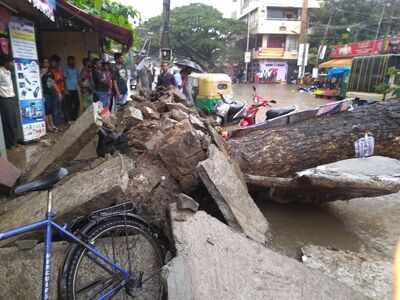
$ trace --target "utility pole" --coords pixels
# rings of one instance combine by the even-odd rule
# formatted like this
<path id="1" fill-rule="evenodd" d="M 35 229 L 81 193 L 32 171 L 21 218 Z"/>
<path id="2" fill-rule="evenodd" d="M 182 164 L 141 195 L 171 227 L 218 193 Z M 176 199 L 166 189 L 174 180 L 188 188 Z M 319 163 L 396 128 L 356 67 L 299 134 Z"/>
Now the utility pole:
<path id="1" fill-rule="evenodd" d="M 170 26 L 170 0 L 163 0 L 163 18 L 161 30 L 161 37 L 160 42 L 161 50 L 160 48 L 161 55 L 161 59 L 164 60 L 169 60 L 165 57 L 169 54 L 167 52 L 171 55 L 170 46 L 169 34 Z M 166 51 L 167 48 L 169 50 L 168 51 Z"/>
<path id="2" fill-rule="evenodd" d="M 319 68 L 319 63 L 321 52 L 324 51 L 324 47 L 327 39 L 330 27 L 334 17 L 336 16 L 336 12 L 335 7 L 331 8 L 334 10 L 332 14 L 330 14 L 327 26 L 326 27 L 324 33 L 323 38 L 320 45 L 320 50 L 318 53 L 316 61 L 316 67 Z"/>
<path id="3" fill-rule="evenodd" d="M 300 48 L 298 49 L 302 49 L 301 53 L 298 54 L 302 55 L 302 57 L 300 66 L 299 71 L 299 78 L 301 81 L 304 77 L 308 47 L 307 48 L 308 38 L 308 6 L 309 1 L 307 0 L 303 0 L 302 12 L 301 17 L 301 29 L 299 41 L 300 43 Z"/>
<path id="4" fill-rule="evenodd" d="M 375 39 L 377 40 L 379 37 L 380 32 L 381 28 L 385 13 L 386 7 L 387 4 L 385 2 L 382 9 L 382 11 L 381 15 L 378 25 Z"/>
<path id="5" fill-rule="evenodd" d="M 247 38 L 246 49 L 246 53 L 250 52 L 249 51 L 250 33 L 250 20 L 249 22 L 250 16 L 250 12 L 247 17 Z M 247 84 L 248 80 L 248 66 L 249 64 L 246 60 L 245 65 L 245 81 Z"/>

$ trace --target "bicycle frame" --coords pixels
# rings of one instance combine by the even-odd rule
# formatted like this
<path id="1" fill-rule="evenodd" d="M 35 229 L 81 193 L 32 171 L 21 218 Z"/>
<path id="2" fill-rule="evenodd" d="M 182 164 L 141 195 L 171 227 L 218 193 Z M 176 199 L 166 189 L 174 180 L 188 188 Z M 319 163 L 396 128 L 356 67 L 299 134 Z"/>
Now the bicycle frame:
<path id="1" fill-rule="evenodd" d="M 15 229 L 0 233 L 0 241 L 4 240 L 30 232 L 36 231 L 41 229 L 45 229 L 45 247 L 43 264 L 42 285 L 42 300 L 49 300 L 50 289 L 49 285 L 51 280 L 51 262 L 52 240 L 52 236 L 53 230 L 79 244 L 100 261 L 94 263 L 99 264 L 103 269 L 107 270 L 107 265 L 110 270 L 116 270 L 122 274 L 122 279 L 117 286 L 105 292 L 96 299 L 99 300 L 105 300 L 115 295 L 123 288 L 130 277 L 129 272 L 118 265 L 113 263 L 110 259 L 103 255 L 93 246 L 83 241 L 73 234 L 53 221 L 52 206 L 52 195 L 50 190 L 48 196 L 46 219 L 32 224 L 22 226 Z"/>

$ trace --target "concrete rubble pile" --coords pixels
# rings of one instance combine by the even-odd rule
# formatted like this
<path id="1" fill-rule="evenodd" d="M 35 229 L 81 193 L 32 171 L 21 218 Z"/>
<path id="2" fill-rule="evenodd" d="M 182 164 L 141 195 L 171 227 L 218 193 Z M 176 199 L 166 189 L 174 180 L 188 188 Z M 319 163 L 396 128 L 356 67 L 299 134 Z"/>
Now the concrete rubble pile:
<path id="1" fill-rule="evenodd" d="M 238 164 L 229 155 L 224 141 L 210 122 L 195 108 L 186 106 L 184 97 L 176 90 L 163 90 L 145 97 L 137 95 L 124 108 L 113 114 L 105 114 L 95 104 L 82 115 L 54 144 L 49 146 L 23 175 L 24 180 L 32 179 L 63 166 L 71 170 L 71 174 L 56 186 L 53 191 L 54 207 L 57 221 L 67 223 L 92 211 L 128 201 L 132 201 L 140 214 L 162 229 L 174 246 L 171 252 L 177 255 L 166 268 L 165 280 L 168 285 L 169 299 L 367 299 L 364 295 L 291 259 L 277 254 L 267 249 L 271 236 L 269 224 L 251 197 L 247 186 L 249 179 L 242 172 Z M 38 220 L 44 216 L 47 192 L 35 192 L 0 203 L 0 231 Z M 128 146 L 101 157 L 96 154 L 97 134 L 100 127 L 106 128 L 116 137 L 124 137 Z M 38 264 L 37 250 L 17 251 L 7 247 L 21 246 L 21 240 L 11 240 L 0 245 L 0 257 L 13 251 L 12 259 L 16 265 Z M 7 281 L 13 290 L 23 290 L 25 283 L 14 276 Z M 30 288 L 20 295 L 20 299 L 35 298 L 39 291 Z M 23 241 L 32 241 L 33 245 L 43 240 L 39 235 L 22 236 Z M 205 195 L 219 212 L 217 217 L 201 198 Z M 60 256 L 65 245 L 58 245 L 56 249 L 56 268 L 60 263 Z M 9 263 L 0 267 L 4 274 L 13 264 Z M 5 289 L 3 294 L 6 298 L 10 290 Z"/>

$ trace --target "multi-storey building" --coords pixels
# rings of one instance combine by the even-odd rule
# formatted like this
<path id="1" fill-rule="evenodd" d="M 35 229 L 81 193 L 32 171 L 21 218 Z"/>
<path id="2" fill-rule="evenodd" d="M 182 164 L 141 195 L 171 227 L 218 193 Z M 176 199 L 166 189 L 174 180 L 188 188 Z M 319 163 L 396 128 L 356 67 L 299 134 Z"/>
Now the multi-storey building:
<path id="1" fill-rule="evenodd" d="M 252 54 L 252 60 L 249 69 L 249 79 L 253 80 L 257 79 L 268 82 L 279 82 L 288 81 L 294 74 L 298 68 L 297 65 L 299 42 L 298 43 L 301 29 L 301 16 L 303 0 L 233 0 L 236 10 L 233 15 L 237 18 L 248 23 L 250 34 L 250 47 Z M 309 9 L 315 9 L 319 8 L 319 0 L 309 0 Z"/>

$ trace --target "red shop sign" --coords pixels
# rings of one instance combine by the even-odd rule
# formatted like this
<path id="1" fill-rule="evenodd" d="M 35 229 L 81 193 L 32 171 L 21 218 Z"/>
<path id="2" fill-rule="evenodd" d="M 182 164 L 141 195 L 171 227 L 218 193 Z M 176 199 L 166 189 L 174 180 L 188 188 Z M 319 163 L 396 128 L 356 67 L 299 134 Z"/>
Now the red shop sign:
<path id="1" fill-rule="evenodd" d="M 349 58 L 353 57 L 360 56 L 376 55 L 382 53 L 384 45 L 384 40 L 370 40 L 368 41 L 358 42 L 345 45 L 338 45 L 332 46 L 330 54 L 330 58 Z"/>

